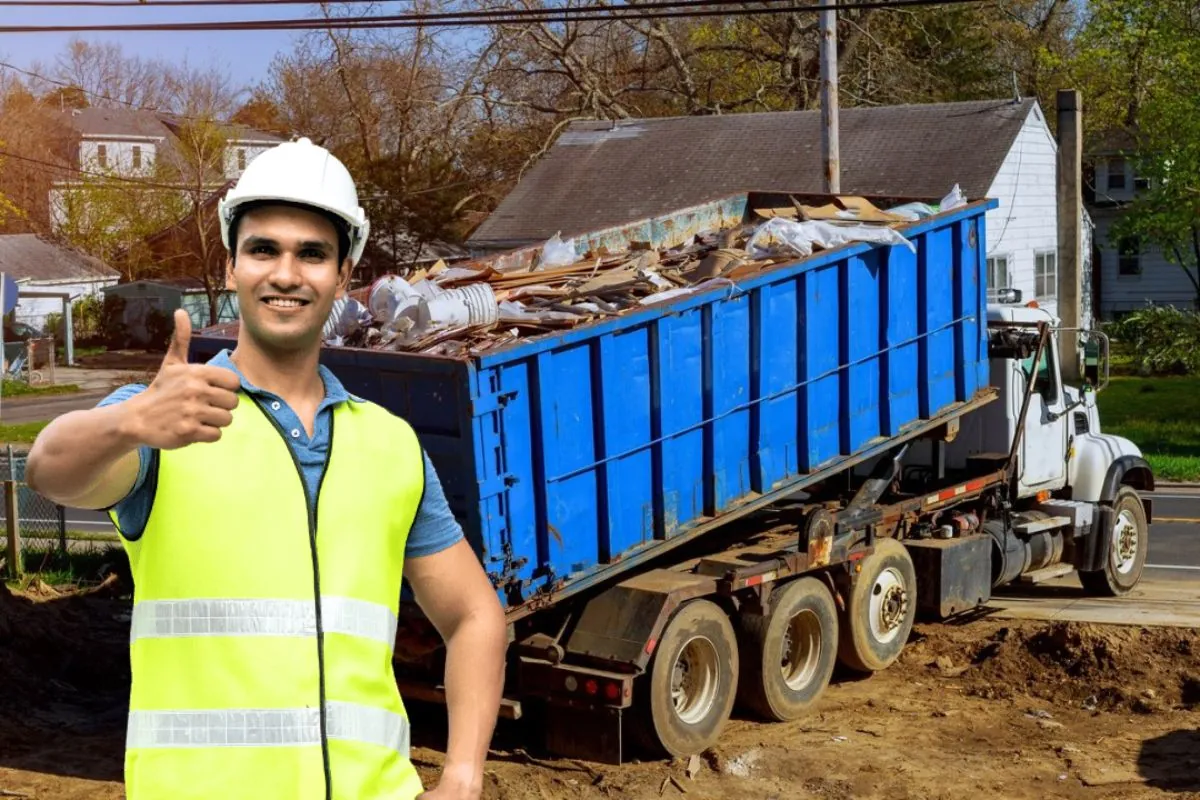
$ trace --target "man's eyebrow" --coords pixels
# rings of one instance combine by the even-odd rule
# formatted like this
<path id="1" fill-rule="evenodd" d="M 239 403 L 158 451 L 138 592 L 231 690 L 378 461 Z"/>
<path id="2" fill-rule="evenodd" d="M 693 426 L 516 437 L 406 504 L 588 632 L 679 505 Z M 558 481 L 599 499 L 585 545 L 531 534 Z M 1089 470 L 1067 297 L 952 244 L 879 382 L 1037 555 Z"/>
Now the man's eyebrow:
<path id="1" fill-rule="evenodd" d="M 328 250 L 333 248 L 333 244 L 324 240 L 307 240 L 299 243 L 300 249 L 305 249 L 312 248 Z"/>
<path id="2" fill-rule="evenodd" d="M 256 235 L 251 235 L 244 240 L 242 246 L 244 248 L 250 248 L 262 245 L 266 245 L 278 248 L 278 242 L 272 238 Z"/>

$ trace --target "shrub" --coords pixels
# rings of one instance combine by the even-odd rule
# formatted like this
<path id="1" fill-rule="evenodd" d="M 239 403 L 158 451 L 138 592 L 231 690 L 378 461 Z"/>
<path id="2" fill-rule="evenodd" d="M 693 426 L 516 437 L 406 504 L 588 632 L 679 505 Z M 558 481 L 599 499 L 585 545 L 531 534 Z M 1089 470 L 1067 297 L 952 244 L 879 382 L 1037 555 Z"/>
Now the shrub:
<path id="1" fill-rule="evenodd" d="M 1168 306 L 1149 305 L 1125 316 L 1109 326 L 1110 335 L 1129 356 L 1136 371 L 1144 375 L 1193 374 L 1200 373 L 1200 313 Z"/>

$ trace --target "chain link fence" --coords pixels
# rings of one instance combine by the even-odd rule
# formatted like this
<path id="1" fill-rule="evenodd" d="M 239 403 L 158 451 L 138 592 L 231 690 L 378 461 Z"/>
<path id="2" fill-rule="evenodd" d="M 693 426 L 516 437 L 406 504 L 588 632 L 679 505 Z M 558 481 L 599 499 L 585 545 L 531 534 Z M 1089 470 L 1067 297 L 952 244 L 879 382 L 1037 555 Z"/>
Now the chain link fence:
<path id="1" fill-rule="evenodd" d="M 3 516 L 3 526 L 8 532 L 9 545 L 5 550 L 6 570 L 10 576 L 15 575 L 13 564 L 21 562 L 21 554 L 12 552 L 14 542 L 21 549 L 47 551 L 56 549 L 60 554 L 66 554 L 69 547 L 66 508 L 37 493 L 24 483 L 26 455 L 15 451 L 9 446 L 0 456 L 0 476 L 5 490 L 3 502 L 0 502 L 0 512 Z M 9 521 L 9 504 L 7 494 L 10 481 L 15 490 L 15 516 L 19 523 L 15 538 Z"/>

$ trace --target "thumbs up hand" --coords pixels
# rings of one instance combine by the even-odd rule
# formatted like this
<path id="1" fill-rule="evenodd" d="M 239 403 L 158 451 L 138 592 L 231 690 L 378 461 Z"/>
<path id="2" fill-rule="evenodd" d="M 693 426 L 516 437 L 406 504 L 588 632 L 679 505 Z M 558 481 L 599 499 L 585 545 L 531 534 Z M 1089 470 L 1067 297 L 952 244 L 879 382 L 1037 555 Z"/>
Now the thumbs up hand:
<path id="1" fill-rule="evenodd" d="M 191 335 L 191 323 L 187 312 L 179 308 L 174 315 L 175 328 L 166 355 L 154 380 L 145 391 L 129 400 L 132 427 L 139 443 L 158 449 L 174 449 L 198 442 L 215 442 L 221 437 L 221 429 L 232 423 L 232 411 L 237 405 L 240 382 L 236 374 L 225 368 L 188 363 L 188 351 Z"/>

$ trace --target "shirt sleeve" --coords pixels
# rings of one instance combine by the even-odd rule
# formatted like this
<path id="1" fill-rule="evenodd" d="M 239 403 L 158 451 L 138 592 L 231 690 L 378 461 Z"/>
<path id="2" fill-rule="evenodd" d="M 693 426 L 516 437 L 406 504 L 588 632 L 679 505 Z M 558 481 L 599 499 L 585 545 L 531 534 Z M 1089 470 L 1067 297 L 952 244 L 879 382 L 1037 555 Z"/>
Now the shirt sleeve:
<path id="1" fill-rule="evenodd" d="M 424 454 L 425 490 L 406 544 L 405 559 L 434 555 L 457 543 L 464 535 L 461 527 L 453 515 L 434 467 L 428 456 Z"/>
<path id="2" fill-rule="evenodd" d="M 154 484 L 149 480 L 151 471 L 157 464 L 153 449 L 147 446 L 141 446 L 138 451 L 139 455 L 139 469 L 135 483 L 127 495 L 113 506 L 117 519 L 119 530 L 126 539 L 133 540 L 140 538 L 148 522 L 153 500 L 152 492 L 149 487 Z M 114 405 L 132 398 L 147 388 L 144 384 L 129 384 L 120 387 L 101 400 L 97 407 Z"/>

